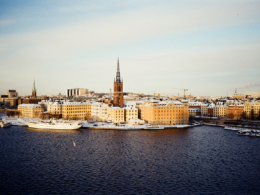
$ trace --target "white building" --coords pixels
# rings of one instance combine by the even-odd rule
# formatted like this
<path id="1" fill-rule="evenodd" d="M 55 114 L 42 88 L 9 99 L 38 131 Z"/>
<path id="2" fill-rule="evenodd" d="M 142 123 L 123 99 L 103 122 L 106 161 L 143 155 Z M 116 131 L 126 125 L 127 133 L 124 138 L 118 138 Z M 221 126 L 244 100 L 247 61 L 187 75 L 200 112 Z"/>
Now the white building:
<path id="1" fill-rule="evenodd" d="M 91 111 L 91 117 L 93 117 L 93 120 L 97 120 L 106 121 L 108 118 L 108 108 L 109 108 L 108 104 L 96 102 L 92 104 Z"/>
<path id="2" fill-rule="evenodd" d="M 62 104 L 60 104 L 60 103 L 56 101 L 57 102 L 49 102 L 47 105 L 47 112 L 51 114 L 62 114 Z"/>

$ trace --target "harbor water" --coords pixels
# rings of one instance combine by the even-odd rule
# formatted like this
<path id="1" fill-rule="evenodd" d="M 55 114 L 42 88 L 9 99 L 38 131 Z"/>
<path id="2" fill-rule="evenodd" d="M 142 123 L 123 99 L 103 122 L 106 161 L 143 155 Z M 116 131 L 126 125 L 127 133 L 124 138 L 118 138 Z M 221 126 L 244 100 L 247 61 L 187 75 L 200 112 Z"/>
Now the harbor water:
<path id="1" fill-rule="evenodd" d="M 225 130 L 221 127 L 202 126 L 186 129 L 159 130 L 149 131 L 86 130 L 49 130 L 31 129 L 27 127 L 13 126 L 9 128 L 0 129 L 0 194 L 260 194 L 260 138 L 255 137 L 237 136 L 234 131 Z"/>

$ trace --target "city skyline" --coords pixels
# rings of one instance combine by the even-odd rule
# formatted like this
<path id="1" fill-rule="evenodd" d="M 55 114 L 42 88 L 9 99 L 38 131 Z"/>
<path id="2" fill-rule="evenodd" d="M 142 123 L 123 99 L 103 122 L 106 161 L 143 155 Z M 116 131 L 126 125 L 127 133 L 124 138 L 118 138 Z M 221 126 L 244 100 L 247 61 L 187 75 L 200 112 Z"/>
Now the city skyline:
<path id="1" fill-rule="evenodd" d="M 124 80 L 124 91 L 129 92 L 151 94 L 155 93 L 184 94 L 172 88 L 187 88 L 192 95 L 217 96 L 226 96 L 228 89 L 231 96 L 238 87 L 238 93 L 245 91 L 260 91 L 259 77 L 260 67 L 259 63 L 260 33 L 259 9 L 260 5 L 259 1 L 195 1 L 177 2 L 165 1 L 161 2 L 153 1 L 125 1 L 123 6 L 119 1 L 97 1 L 93 2 L 77 1 L 72 2 L 68 1 L 56 2 L 48 1 L 40 2 L 26 1 L 20 2 L 0 1 L 0 68 L 1 72 L 0 83 L 0 94 L 5 94 L 8 89 L 16 89 L 20 95 L 31 95 L 34 77 L 37 89 L 37 95 L 49 95 L 66 94 L 66 90 L 70 88 L 87 88 L 96 92 L 108 92 L 113 86 L 113 81 L 116 71 L 117 58 L 119 57 L 121 74 Z"/>

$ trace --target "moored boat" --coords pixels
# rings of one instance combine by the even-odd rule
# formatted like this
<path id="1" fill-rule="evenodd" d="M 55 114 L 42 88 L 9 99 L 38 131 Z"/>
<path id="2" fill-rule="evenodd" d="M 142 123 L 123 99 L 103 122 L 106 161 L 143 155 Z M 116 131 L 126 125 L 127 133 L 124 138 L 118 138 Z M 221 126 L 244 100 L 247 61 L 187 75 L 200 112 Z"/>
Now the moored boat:
<path id="1" fill-rule="evenodd" d="M 242 134 L 245 136 L 250 136 L 252 134 L 250 132 L 246 132 Z"/>
<path id="2" fill-rule="evenodd" d="M 27 122 L 27 125 L 32 128 L 47 129 L 58 129 L 73 130 L 81 128 L 84 125 L 78 121 L 76 122 L 59 121 L 55 120 L 50 120 L 48 121 L 32 122 Z"/>
<path id="3" fill-rule="evenodd" d="M 4 121 L 6 122 L 3 121 L 0 121 L 0 127 L 3 128 L 12 126 L 12 124 L 8 122 Z"/>
<path id="4" fill-rule="evenodd" d="M 144 128 L 142 129 L 147 130 L 163 130 L 164 128 L 165 127 L 161 127 L 158 125 L 148 125 Z"/>

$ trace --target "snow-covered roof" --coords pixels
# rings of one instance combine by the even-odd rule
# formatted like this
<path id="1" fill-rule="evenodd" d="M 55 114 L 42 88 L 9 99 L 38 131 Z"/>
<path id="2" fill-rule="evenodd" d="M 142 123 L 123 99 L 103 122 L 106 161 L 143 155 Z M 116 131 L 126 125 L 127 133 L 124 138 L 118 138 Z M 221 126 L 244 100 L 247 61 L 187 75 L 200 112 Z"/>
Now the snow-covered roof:
<path id="1" fill-rule="evenodd" d="M 112 109 L 123 109 L 125 108 L 117 107 L 109 107 Z"/>
<path id="2" fill-rule="evenodd" d="M 41 105 L 37 104 L 21 104 L 17 107 L 22 107 L 35 108 L 41 108 Z"/>
<path id="3" fill-rule="evenodd" d="M 189 112 L 201 112 L 201 109 L 199 108 L 189 108 Z"/>
<path id="4" fill-rule="evenodd" d="M 63 106 L 64 105 L 88 105 L 93 103 L 91 102 L 64 102 Z"/>
<path id="5" fill-rule="evenodd" d="M 132 109 L 137 110 L 137 108 L 133 107 L 124 107 L 124 109 L 127 109 L 132 110 L 130 109 L 134 110 Z"/>

